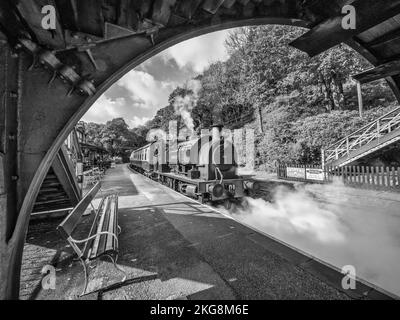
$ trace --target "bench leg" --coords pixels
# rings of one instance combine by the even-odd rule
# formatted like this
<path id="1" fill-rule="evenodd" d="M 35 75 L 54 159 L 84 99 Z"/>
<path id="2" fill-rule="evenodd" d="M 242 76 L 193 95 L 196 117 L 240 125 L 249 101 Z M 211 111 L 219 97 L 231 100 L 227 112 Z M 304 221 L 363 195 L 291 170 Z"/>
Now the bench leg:
<path id="1" fill-rule="evenodd" d="M 80 259 L 80 260 L 82 264 L 84 269 L 85 281 L 83 290 L 80 296 L 83 296 L 85 293 L 87 288 L 88 282 L 88 271 L 85 261 L 82 259 Z"/>
<path id="2" fill-rule="evenodd" d="M 118 255 L 115 256 L 115 260 L 110 254 L 106 254 L 106 256 L 110 258 L 114 265 L 114 267 L 124 274 L 124 277 L 121 282 L 125 282 L 125 281 L 127 277 L 126 271 L 122 268 L 117 265 Z"/>

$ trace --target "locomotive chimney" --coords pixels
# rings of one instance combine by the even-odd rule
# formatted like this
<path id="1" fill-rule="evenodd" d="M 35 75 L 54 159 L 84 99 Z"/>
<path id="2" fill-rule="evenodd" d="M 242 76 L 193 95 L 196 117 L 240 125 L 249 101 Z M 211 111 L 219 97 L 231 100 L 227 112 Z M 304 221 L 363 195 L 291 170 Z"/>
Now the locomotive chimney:
<path id="1" fill-rule="evenodd" d="M 217 125 L 213 125 L 211 129 L 212 138 L 212 142 L 213 144 L 220 141 L 222 128 L 223 126 L 219 124 L 215 124 Z"/>

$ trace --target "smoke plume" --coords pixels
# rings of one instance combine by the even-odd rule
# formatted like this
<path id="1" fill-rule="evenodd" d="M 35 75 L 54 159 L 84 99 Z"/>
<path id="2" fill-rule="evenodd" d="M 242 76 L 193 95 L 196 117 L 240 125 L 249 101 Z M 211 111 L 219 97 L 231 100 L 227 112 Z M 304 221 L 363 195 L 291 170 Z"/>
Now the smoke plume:
<path id="1" fill-rule="evenodd" d="M 331 185 L 298 185 L 294 191 L 282 186 L 277 187 L 271 196 L 272 202 L 261 199 L 247 198 L 247 205 L 243 208 L 237 208 L 229 212 L 225 211 L 236 219 L 265 233 L 341 269 L 344 265 L 352 265 L 356 267 L 357 276 L 374 284 L 390 292 L 400 295 L 400 213 L 398 209 L 400 197 L 390 193 L 354 189 L 337 182 Z"/>
<path id="2" fill-rule="evenodd" d="M 179 96 L 175 97 L 173 105 L 175 110 L 175 115 L 180 115 L 184 123 L 188 130 L 192 133 L 194 132 L 194 122 L 191 116 L 191 112 L 196 105 L 198 100 L 198 94 L 200 90 L 201 86 L 200 81 L 196 80 L 191 80 L 186 84 L 185 89 L 192 91 L 192 93 L 184 96 Z"/>

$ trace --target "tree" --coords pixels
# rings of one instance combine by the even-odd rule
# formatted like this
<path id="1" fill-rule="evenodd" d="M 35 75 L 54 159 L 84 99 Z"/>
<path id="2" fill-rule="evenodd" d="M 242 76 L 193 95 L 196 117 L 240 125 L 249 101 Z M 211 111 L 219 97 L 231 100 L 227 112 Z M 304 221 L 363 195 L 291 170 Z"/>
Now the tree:
<path id="1" fill-rule="evenodd" d="M 346 45 L 340 45 L 313 58 L 309 58 L 306 54 L 287 45 L 293 40 L 302 35 L 306 30 L 298 27 L 269 25 L 269 26 L 239 28 L 230 33 L 225 44 L 230 57 L 226 61 L 213 63 L 195 79 L 201 83 L 201 89 L 195 93 L 187 86 L 179 86 L 171 93 L 167 106 L 157 111 L 156 116 L 146 124 L 145 129 L 133 132 L 140 136 L 141 144 L 148 129 L 157 128 L 168 130 L 169 120 L 177 120 L 181 128 L 185 122 L 175 105 L 177 101 L 195 96 L 195 107 L 189 109 L 195 129 L 205 128 L 217 123 L 222 123 L 231 128 L 246 125 L 256 130 L 256 151 L 265 167 L 271 167 L 276 160 L 306 164 L 320 162 L 320 149 L 354 130 L 393 105 L 396 101 L 393 94 L 384 81 L 379 81 L 363 86 L 365 110 L 369 110 L 363 119 L 358 118 L 358 104 L 356 87 L 350 76 L 369 67 L 368 62 Z"/>
<path id="2" fill-rule="evenodd" d="M 116 118 L 104 124 L 90 123 L 85 124 L 88 142 L 95 145 L 104 147 L 112 156 L 121 156 L 125 154 L 127 150 L 137 148 L 145 143 L 145 139 L 139 134 L 134 131 L 131 131 L 123 118 Z"/>

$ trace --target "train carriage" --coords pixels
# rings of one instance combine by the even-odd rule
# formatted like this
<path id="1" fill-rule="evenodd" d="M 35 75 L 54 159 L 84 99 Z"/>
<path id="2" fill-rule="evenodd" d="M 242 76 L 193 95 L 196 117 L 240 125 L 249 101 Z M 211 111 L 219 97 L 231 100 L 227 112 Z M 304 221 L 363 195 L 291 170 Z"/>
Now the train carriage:
<path id="1" fill-rule="evenodd" d="M 138 171 L 142 173 L 151 173 L 154 169 L 149 160 L 150 158 L 150 151 L 151 143 L 150 143 L 132 152 L 130 158 L 130 163 L 131 167 Z"/>

